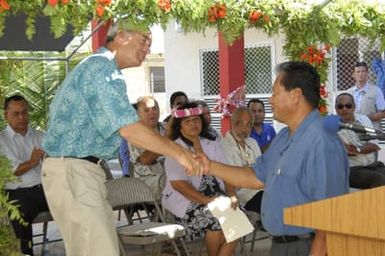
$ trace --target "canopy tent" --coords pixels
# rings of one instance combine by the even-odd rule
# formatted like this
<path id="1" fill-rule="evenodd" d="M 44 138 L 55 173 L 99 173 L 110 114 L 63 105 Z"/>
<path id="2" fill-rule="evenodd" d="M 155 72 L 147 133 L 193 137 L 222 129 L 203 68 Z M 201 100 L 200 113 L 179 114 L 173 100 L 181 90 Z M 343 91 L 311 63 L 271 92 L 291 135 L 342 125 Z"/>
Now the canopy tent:
<path id="1" fill-rule="evenodd" d="M 86 42 L 89 39 L 105 24 L 105 21 L 101 21 L 94 26 L 90 34 L 83 38 L 81 42 L 65 57 L 45 57 L 31 56 L 30 52 L 64 52 L 67 46 L 74 38 L 73 31 L 69 24 L 65 33 L 60 38 L 55 38 L 50 28 L 51 20 L 46 16 L 38 16 L 35 20 L 35 28 L 36 30 L 32 40 L 28 39 L 26 33 L 26 22 L 27 16 L 23 14 L 18 14 L 16 15 L 7 17 L 5 25 L 4 34 L 0 39 L 0 51 L 3 51 L 3 54 L 0 54 L 0 60 L 5 60 L 9 59 L 16 60 L 47 61 L 65 61 L 66 65 L 66 70 L 68 73 L 69 67 L 69 61 L 74 55 Z M 19 51 L 29 53 L 25 56 L 18 56 L 16 57 L 5 54 L 6 51 Z"/>
<path id="2" fill-rule="evenodd" d="M 33 37 L 33 40 L 29 40 L 26 35 L 26 20 L 27 16 L 24 14 L 19 14 L 7 17 L 4 32 L 4 36 L 0 38 L 0 51 L 56 51 L 60 52 L 64 51 L 67 45 L 71 42 L 74 37 L 72 28 L 69 26 L 65 33 L 62 37 L 58 38 L 54 38 L 53 34 L 50 29 L 50 21 L 49 17 L 45 16 L 40 16 L 36 18 L 35 23 L 36 33 Z"/>

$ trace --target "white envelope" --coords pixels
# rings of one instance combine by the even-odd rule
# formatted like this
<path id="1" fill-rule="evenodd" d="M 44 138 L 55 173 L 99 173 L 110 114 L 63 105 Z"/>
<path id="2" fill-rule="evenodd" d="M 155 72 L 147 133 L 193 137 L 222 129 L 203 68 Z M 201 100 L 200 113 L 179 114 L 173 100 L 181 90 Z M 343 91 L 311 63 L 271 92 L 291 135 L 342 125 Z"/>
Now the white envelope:
<path id="1" fill-rule="evenodd" d="M 226 242 L 231 242 L 250 233 L 254 230 L 253 226 L 250 222 L 246 215 L 238 207 L 235 211 L 231 206 L 231 201 L 229 197 L 222 196 L 217 198 L 213 201 L 208 204 L 208 207 L 214 217 L 218 219 L 221 226 L 223 232 L 225 236 Z"/>

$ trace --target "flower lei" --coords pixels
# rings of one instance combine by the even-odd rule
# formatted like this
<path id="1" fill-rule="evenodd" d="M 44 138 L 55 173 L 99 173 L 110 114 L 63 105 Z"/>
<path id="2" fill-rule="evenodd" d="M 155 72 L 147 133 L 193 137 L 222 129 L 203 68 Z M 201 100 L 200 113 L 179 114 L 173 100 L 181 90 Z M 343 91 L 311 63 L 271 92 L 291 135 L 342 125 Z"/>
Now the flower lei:
<path id="1" fill-rule="evenodd" d="M 245 103 L 245 85 L 242 85 L 234 90 L 225 97 L 220 96 L 215 100 L 217 104 L 215 106 L 213 109 L 217 112 L 222 114 L 222 118 L 226 116 L 231 116 L 232 113 L 236 108 L 247 105 Z"/>
<path id="2" fill-rule="evenodd" d="M 179 109 L 174 109 L 171 114 L 174 118 L 182 118 L 191 116 L 195 116 L 203 114 L 203 109 L 200 107 L 193 107 L 195 108 Z"/>

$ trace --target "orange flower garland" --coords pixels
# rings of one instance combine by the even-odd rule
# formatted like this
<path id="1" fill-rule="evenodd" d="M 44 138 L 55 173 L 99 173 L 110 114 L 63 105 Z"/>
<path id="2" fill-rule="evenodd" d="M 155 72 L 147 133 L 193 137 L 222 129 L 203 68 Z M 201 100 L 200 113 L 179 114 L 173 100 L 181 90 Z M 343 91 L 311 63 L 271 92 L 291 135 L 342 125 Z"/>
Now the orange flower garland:
<path id="1" fill-rule="evenodd" d="M 213 23 L 220 19 L 224 19 L 226 17 L 227 13 L 227 8 L 225 4 L 217 3 L 215 5 L 211 6 L 208 10 L 208 18 L 209 22 Z"/>
<path id="2" fill-rule="evenodd" d="M 300 54 L 300 59 L 307 62 L 315 67 L 318 71 L 319 72 L 324 72 L 322 73 L 328 72 L 324 68 L 327 68 L 326 61 L 327 61 L 326 56 L 330 51 L 332 45 L 326 44 L 318 48 L 316 45 L 311 45 L 304 51 Z M 328 94 L 327 87 L 325 83 L 321 83 L 320 90 L 320 99 L 318 107 L 321 114 L 322 115 L 324 116 L 328 114 L 328 104 L 327 100 L 328 98 Z"/>
<path id="3" fill-rule="evenodd" d="M 158 0 L 158 5 L 160 8 L 161 9 L 166 12 L 170 12 L 171 10 L 171 0 Z"/>
<path id="4" fill-rule="evenodd" d="M 59 2 L 59 0 L 48 0 L 48 4 L 52 6 L 53 7 L 57 6 L 57 5 Z M 64 5 L 68 4 L 70 1 L 71 0 L 61 0 L 61 3 Z"/>
<path id="5" fill-rule="evenodd" d="M 8 0 L 0 0 L 0 13 L 6 10 L 10 10 L 10 6 L 7 1 Z"/>
<path id="6" fill-rule="evenodd" d="M 112 0 L 96 0 L 97 4 L 96 10 L 96 14 L 100 17 L 103 16 L 105 9 L 106 6 L 110 5 Z"/>

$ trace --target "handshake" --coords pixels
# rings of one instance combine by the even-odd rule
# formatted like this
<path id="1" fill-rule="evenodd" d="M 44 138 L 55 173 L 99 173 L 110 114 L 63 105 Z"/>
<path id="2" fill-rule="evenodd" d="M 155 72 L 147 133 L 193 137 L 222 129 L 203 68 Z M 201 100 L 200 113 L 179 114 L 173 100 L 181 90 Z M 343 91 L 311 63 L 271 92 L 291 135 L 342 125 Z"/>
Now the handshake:
<path id="1" fill-rule="evenodd" d="M 186 171 L 186 173 L 190 176 L 200 176 L 206 174 L 208 174 L 210 170 L 211 162 L 206 155 L 202 152 L 193 152 L 189 150 L 182 147 L 179 148 L 182 150 L 182 154 L 178 156 L 177 160 L 181 165 L 185 167 Z"/>

